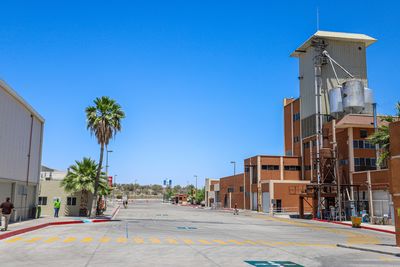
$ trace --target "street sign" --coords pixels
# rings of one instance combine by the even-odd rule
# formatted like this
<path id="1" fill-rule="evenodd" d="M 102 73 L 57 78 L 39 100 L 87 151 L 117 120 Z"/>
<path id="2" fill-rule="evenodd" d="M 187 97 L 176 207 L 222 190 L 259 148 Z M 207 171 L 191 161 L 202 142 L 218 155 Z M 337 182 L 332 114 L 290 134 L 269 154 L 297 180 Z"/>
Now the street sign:
<path id="1" fill-rule="evenodd" d="M 244 261 L 247 263 L 254 266 L 261 266 L 286 267 L 304 267 L 304 266 L 294 263 L 290 261 Z"/>

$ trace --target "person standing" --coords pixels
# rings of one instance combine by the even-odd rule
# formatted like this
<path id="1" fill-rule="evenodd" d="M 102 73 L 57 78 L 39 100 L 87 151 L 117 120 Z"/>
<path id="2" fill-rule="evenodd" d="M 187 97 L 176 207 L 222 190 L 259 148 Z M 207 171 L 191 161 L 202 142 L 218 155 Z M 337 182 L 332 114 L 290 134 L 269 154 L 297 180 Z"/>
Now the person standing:
<path id="1" fill-rule="evenodd" d="M 61 203 L 58 197 L 54 202 L 54 215 L 55 219 L 57 217 L 58 219 L 59 215 L 59 211 L 61 206 Z"/>
<path id="2" fill-rule="evenodd" d="M 0 206 L 1 214 L 0 219 L 0 223 L 3 216 L 5 219 L 5 224 L 4 229 L 1 230 L 3 231 L 7 231 L 8 227 L 8 224 L 12 213 L 14 209 L 14 206 L 12 202 L 11 202 L 9 197 L 7 197 L 5 202 L 3 202 Z"/>

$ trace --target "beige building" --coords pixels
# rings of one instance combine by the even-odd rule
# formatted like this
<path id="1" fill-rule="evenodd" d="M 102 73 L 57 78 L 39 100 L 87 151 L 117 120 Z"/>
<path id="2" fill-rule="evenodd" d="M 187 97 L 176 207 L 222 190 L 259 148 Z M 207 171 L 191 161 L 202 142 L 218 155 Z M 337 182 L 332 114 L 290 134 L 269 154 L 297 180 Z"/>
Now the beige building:
<path id="1" fill-rule="evenodd" d="M 59 212 L 59 216 L 85 216 L 85 214 L 80 214 L 81 200 L 81 193 L 67 193 L 61 185 L 62 180 L 63 180 L 67 173 L 66 171 L 60 171 L 56 170 L 43 166 L 42 167 L 40 181 L 39 196 L 38 203 L 41 208 L 41 212 L 42 216 L 51 216 L 54 214 L 54 210 L 53 203 L 55 199 L 59 198 L 61 202 L 61 207 Z M 89 196 L 89 202 L 91 197 Z"/>

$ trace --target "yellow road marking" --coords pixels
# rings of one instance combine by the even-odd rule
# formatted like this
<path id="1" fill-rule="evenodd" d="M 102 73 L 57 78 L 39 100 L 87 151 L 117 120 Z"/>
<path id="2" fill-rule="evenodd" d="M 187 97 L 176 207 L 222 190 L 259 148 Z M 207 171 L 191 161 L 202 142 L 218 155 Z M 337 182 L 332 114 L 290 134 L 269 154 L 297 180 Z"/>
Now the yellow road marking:
<path id="1" fill-rule="evenodd" d="M 89 243 L 93 241 L 93 238 L 91 237 L 86 237 L 82 239 L 81 242 L 82 243 Z"/>
<path id="2" fill-rule="evenodd" d="M 48 243 L 53 243 L 59 240 L 61 238 L 57 237 L 51 237 L 43 242 Z"/>
<path id="3" fill-rule="evenodd" d="M 100 238 L 99 242 L 102 243 L 106 243 L 110 242 L 111 238 L 107 237 L 104 237 Z"/>
<path id="4" fill-rule="evenodd" d="M 170 244 L 178 244 L 178 242 L 174 239 L 167 239 L 167 242 Z"/>
<path id="5" fill-rule="evenodd" d="M 28 243 L 34 243 L 42 239 L 43 238 L 38 237 L 34 237 L 34 238 L 29 239 L 24 242 Z"/>
<path id="6" fill-rule="evenodd" d="M 141 238 L 135 238 L 133 239 L 136 244 L 143 244 L 144 242 L 145 241 Z"/>
<path id="7" fill-rule="evenodd" d="M 252 244 L 253 245 L 257 245 L 257 243 L 253 241 L 249 240 L 245 240 L 244 242 L 243 240 L 243 243 Z"/>
<path id="8" fill-rule="evenodd" d="M 274 246 L 274 243 L 272 242 L 270 242 L 262 240 L 257 242 L 263 245 Z"/>
<path id="9" fill-rule="evenodd" d="M 243 245 L 243 243 L 236 240 L 228 240 L 228 242 L 233 243 L 237 245 Z"/>
<path id="10" fill-rule="evenodd" d="M 212 243 L 206 240 L 198 240 L 200 243 L 208 245 L 211 245 Z"/>
<path id="11" fill-rule="evenodd" d="M 195 243 L 191 240 L 189 239 L 185 239 L 182 241 L 186 244 L 191 245 Z"/>
<path id="12" fill-rule="evenodd" d="M 70 243 L 76 241 L 77 238 L 73 237 L 69 237 L 67 238 L 62 242 L 66 243 Z"/>
<path id="13" fill-rule="evenodd" d="M 219 244 L 222 245 L 227 245 L 227 243 L 221 240 L 213 240 L 214 242 Z"/>
<path id="14" fill-rule="evenodd" d="M 119 243 L 125 243 L 129 240 L 128 239 L 124 237 L 121 237 L 117 238 L 116 242 Z"/>
<path id="15" fill-rule="evenodd" d="M 160 239 L 154 238 L 150 238 L 150 242 L 153 244 L 160 244 L 161 243 Z"/>
<path id="16" fill-rule="evenodd" d="M 16 237 L 14 238 L 13 238 L 6 240 L 6 243 L 14 243 L 23 239 L 20 237 Z"/>

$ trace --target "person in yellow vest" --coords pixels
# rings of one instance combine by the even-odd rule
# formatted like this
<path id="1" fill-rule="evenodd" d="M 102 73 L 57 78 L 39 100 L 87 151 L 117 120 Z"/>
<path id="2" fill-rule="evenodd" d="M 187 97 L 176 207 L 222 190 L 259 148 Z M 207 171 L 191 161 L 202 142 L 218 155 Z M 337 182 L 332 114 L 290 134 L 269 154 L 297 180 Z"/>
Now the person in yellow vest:
<path id="1" fill-rule="evenodd" d="M 55 219 L 57 217 L 59 217 L 59 212 L 61 205 L 61 203 L 58 197 L 54 202 L 54 215 Z"/>

